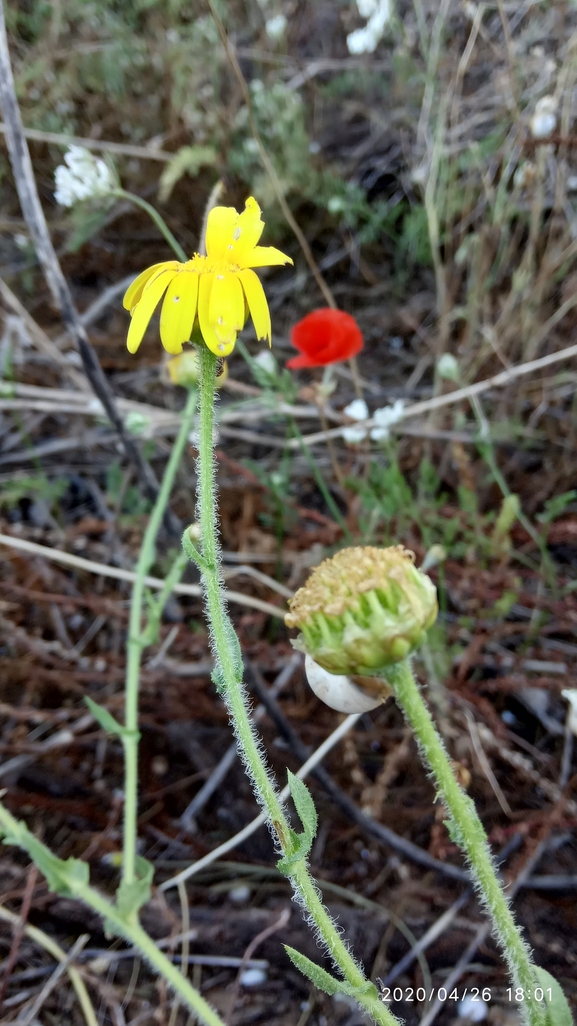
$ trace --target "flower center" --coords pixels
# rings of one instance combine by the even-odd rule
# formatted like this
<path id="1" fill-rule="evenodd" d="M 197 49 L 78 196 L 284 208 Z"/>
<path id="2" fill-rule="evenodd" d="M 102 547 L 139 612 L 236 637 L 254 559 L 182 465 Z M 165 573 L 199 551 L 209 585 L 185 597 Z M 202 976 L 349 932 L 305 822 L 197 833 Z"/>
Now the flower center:
<path id="1" fill-rule="evenodd" d="M 192 270 L 200 274 L 207 274 L 222 275 L 227 272 L 234 273 L 240 270 L 239 266 L 223 259 L 214 260 L 206 256 L 195 253 L 189 261 L 183 265 L 182 269 Z"/>

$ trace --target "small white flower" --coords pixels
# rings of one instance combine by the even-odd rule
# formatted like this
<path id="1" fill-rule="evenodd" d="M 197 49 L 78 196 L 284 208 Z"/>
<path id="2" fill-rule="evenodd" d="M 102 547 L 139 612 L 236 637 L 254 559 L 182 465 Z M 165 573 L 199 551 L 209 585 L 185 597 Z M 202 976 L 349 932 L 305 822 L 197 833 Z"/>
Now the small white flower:
<path id="1" fill-rule="evenodd" d="M 459 1018 L 465 1018 L 474 1023 L 481 1022 L 487 1017 L 488 1005 L 483 999 L 478 998 L 472 996 L 465 996 L 459 1003 L 457 1007 L 457 1014 Z"/>
<path id="2" fill-rule="evenodd" d="M 379 0 L 356 0 L 358 9 L 360 16 L 369 19 L 372 15 L 376 13 L 379 7 Z"/>
<path id="3" fill-rule="evenodd" d="M 356 399 L 343 409 L 343 413 L 354 420 L 360 421 L 368 419 L 369 413 L 366 402 L 362 399 Z M 363 428 L 348 427 L 343 429 L 343 436 L 346 442 L 350 444 L 357 444 L 367 437 L 367 431 Z"/>
<path id="4" fill-rule="evenodd" d="M 229 900 L 230 900 L 236 904 L 242 904 L 248 901 L 250 897 L 250 888 L 246 885 L 242 885 L 242 884 L 232 888 L 228 893 Z"/>
<path id="5" fill-rule="evenodd" d="M 277 362 L 275 357 L 271 351 L 267 349 L 261 351 L 254 357 L 254 361 L 262 370 L 271 375 L 275 375 L 277 372 Z"/>
<path id="6" fill-rule="evenodd" d="M 287 24 L 287 19 L 284 14 L 281 13 L 266 20 L 265 29 L 268 37 L 273 41 L 277 41 L 282 38 L 285 32 Z"/>
<path id="7" fill-rule="evenodd" d="M 259 986 L 265 983 L 267 979 L 267 974 L 265 970 L 258 968 L 250 968 L 245 970 L 241 973 L 240 980 L 240 985 L 246 988 Z"/>
<path id="8" fill-rule="evenodd" d="M 105 161 L 96 157 L 83 147 L 71 145 L 64 158 L 65 164 L 57 167 L 55 173 L 56 190 L 54 195 L 57 202 L 63 207 L 71 207 L 76 203 L 90 198 L 109 194 L 114 189 L 116 184 L 112 173 Z"/>
<path id="9" fill-rule="evenodd" d="M 391 405 L 375 410 L 373 417 L 376 422 L 377 426 L 372 429 L 370 433 L 371 437 L 374 441 L 381 441 L 390 438 L 390 427 L 394 424 L 402 420 L 404 407 L 404 399 L 398 399 Z"/>
<path id="10" fill-rule="evenodd" d="M 339 213 L 343 211 L 345 206 L 345 202 L 343 197 L 337 196 L 333 196 L 329 198 L 327 206 L 329 212 L 334 213 Z"/>
<path id="11" fill-rule="evenodd" d="M 449 353 L 444 353 L 439 359 L 437 363 L 437 373 L 442 378 L 456 382 L 458 382 L 460 376 L 458 363 L 455 357 Z"/>
<path id="12" fill-rule="evenodd" d="M 351 54 L 373 53 L 384 34 L 384 30 L 390 19 L 391 12 L 390 7 L 390 0 L 357 0 L 357 6 L 362 17 L 368 18 L 366 26 L 351 33 L 347 37 L 347 46 Z"/>
<path id="13" fill-rule="evenodd" d="M 538 101 L 535 107 L 535 112 L 530 124 L 530 130 L 533 137 L 537 139 L 541 139 L 546 138 L 552 134 L 556 127 L 557 123 L 557 100 L 552 96 L 545 96 Z"/>
<path id="14" fill-rule="evenodd" d="M 129 410 L 125 418 L 125 427 L 128 432 L 136 437 L 142 435 L 151 427 L 151 421 L 149 417 L 138 411 L 133 410 Z"/>

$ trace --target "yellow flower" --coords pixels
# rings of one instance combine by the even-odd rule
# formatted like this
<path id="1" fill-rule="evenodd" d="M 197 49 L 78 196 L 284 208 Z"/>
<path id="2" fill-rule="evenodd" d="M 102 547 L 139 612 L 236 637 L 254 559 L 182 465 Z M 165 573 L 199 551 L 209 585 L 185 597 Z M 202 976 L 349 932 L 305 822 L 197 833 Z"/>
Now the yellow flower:
<path id="1" fill-rule="evenodd" d="M 253 197 L 249 197 L 241 214 L 231 207 L 214 206 L 208 217 L 206 235 L 207 256 L 196 254 L 188 262 L 168 261 L 154 265 L 141 273 L 129 287 L 122 303 L 132 316 L 127 342 L 129 352 L 136 353 L 155 309 L 164 295 L 160 320 L 160 335 L 163 346 L 171 354 L 181 354 L 183 344 L 190 340 L 196 318 L 206 346 L 216 355 L 222 357 L 229 355 L 234 347 L 238 333 L 244 326 L 250 312 L 258 339 L 265 339 L 271 345 L 271 323 L 269 310 L 262 284 L 252 268 L 293 263 L 290 258 L 275 248 L 257 246 L 264 227 L 259 206 Z"/>

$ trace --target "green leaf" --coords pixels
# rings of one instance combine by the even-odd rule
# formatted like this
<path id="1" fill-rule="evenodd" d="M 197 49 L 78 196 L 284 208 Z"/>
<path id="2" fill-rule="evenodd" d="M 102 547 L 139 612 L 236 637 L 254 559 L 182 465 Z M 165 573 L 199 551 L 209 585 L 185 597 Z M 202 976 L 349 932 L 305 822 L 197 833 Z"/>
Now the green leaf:
<path id="1" fill-rule="evenodd" d="M 278 870 L 284 874 L 289 875 L 291 868 L 294 864 L 307 856 L 310 850 L 317 831 L 318 821 L 317 814 L 312 797 L 304 782 L 289 770 L 288 777 L 290 792 L 303 827 L 303 831 L 300 835 L 291 829 L 290 834 L 293 850 L 278 862 Z"/>
<path id="2" fill-rule="evenodd" d="M 368 998 L 379 1000 L 379 994 L 375 985 L 367 980 L 363 985 L 356 987 L 343 980 L 336 979 L 315 963 L 288 945 L 284 945 L 285 950 L 293 963 L 317 988 L 332 996 L 339 993 L 349 996 L 363 1003 Z"/>
<path id="3" fill-rule="evenodd" d="M 140 736 L 139 732 L 130 731 L 123 727 L 112 715 L 109 711 L 95 702 L 86 695 L 84 700 L 90 711 L 98 723 L 107 733 L 114 734 L 123 738 L 131 737 L 135 735 L 138 739 Z"/>
<path id="4" fill-rule="evenodd" d="M 71 218 L 73 229 L 66 242 L 66 248 L 68 252 L 74 253 L 78 251 L 82 245 L 99 232 L 101 228 L 105 225 L 109 215 L 111 207 L 115 202 L 114 198 L 104 196 L 96 199 L 83 202 L 76 204 L 71 213 Z"/>
<path id="5" fill-rule="evenodd" d="M 288 945 L 284 945 L 285 950 L 293 963 L 317 988 L 332 996 L 338 993 L 343 993 L 349 996 L 355 996 L 354 989 L 348 983 L 336 979 L 315 963 Z"/>
<path id="6" fill-rule="evenodd" d="M 136 878 L 132 883 L 126 884 L 122 882 L 117 893 L 117 907 L 124 918 L 130 918 L 145 904 L 150 900 L 151 886 L 154 873 L 154 866 L 144 858 L 136 856 Z"/>
<path id="7" fill-rule="evenodd" d="M 551 974 L 541 967 L 536 967 L 535 972 L 540 986 L 545 992 L 545 1003 L 547 1014 L 547 1026 L 573 1026 L 573 1018 L 571 1010 L 566 997 L 560 985 Z M 552 993 L 551 1001 L 548 1000 L 547 990 L 551 989 Z"/>
<path id="8" fill-rule="evenodd" d="M 49 850 L 39 839 L 35 837 L 24 823 L 14 820 L 6 811 L 2 810 L 4 821 L 9 820 L 8 828 L 0 826 L 0 833 L 4 835 L 3 840 L 6 845 L 17 845 L 28 853 L 35 864 L 45 877 L 49 888 L 53 892 L 68 896 L 77 896 L 78 885 L 86 886 L 89 882 L 89 868 L 88 864 L 78 859 L 70 858 L 66 860 L 60 859 Z"/>
<path id="9" fill-rule="evenodd" d="M 296 809 L 304 829 L 304 835 L 308 845 L 309 849 L 316 834 L 318 825 L 318 818 L 313 799 L 304 781 L 288 770 L 288 781 L 291 794 Z"/>

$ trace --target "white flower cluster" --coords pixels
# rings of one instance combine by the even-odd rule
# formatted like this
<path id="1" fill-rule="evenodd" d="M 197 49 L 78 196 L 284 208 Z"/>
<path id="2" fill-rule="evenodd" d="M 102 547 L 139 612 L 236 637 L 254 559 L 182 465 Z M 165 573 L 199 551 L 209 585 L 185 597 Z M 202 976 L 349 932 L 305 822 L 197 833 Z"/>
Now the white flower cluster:
<path id="1" fill-rule="evenodd" d="M 373 417 L 376 424 L 370 431 L 363 427 L 347 427 L 343 429 L 343 438 L 350 444 L 357 444 L 364 440 L 370 433 L 371 440 L 378 441 L 387 440 L 390 436 L 390 427 L 402 419 L 404 407 L 404 400 L 398 399 L 391 405 L 375 410 Z M 350 418 L 357 421 L 363 421 L 369 419 L 370 414 L 366 402 L 362 399 L 356 399 L 342 410 Z"/>
<path id="2" fill-rule="evenodd" d="M 391 15 L 390 0 L 356 0 L 360 16 L 368 19 L 365 27 L 354 31 L 347 36 L 347 47 L 351 54 L 373 53 L 382 37 Z"/>
<path id="3" fill-rule="evenodd" d="M 57 202 L 63 207 L 72 207 L 78 202 L 94 197 L 108 195 L 116 186 L 112 172 L 104 160 L 94 157 L 92 153 L 83 147 L 75 145 L 71 145 L 64 157 L 65 164 L 57 167 L 55 173 L 56 190 L 54 195 Z"/>
<path id="4" fill-rule="evenodd" d="M 275 42 L 281 39 L 285 33 L 287 25 L 287 17 L 281 13 L 267 19 L 265 26 L 266 33 L 271 41 Z"/>

